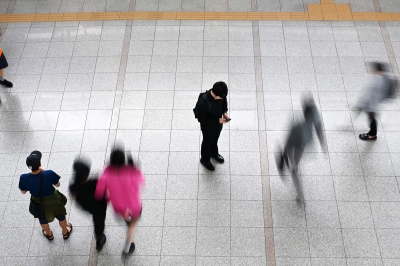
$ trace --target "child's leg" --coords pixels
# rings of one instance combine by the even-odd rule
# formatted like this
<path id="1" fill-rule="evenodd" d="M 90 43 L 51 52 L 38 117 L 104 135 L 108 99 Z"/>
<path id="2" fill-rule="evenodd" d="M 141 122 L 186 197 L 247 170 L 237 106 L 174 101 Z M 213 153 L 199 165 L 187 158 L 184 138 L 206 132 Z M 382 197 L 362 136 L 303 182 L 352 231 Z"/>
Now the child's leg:
<path id="1" fill-rule="evenodd" d="M 52 232 L 51 232 L 49 224 L 40 224 L 42 228 L 46 233 L 47 236 L 51 236 L 52 234 Z"/>
<path id="2" fill-rule="evenodd" d="M 134 219 L 132 218 L 131 222 L 129 224 L 127 233 L 126 242 L 124 250 L 125 253 L 128 253 L 135 234 L 137 224 L 139 219 L 138 218 Z"/>

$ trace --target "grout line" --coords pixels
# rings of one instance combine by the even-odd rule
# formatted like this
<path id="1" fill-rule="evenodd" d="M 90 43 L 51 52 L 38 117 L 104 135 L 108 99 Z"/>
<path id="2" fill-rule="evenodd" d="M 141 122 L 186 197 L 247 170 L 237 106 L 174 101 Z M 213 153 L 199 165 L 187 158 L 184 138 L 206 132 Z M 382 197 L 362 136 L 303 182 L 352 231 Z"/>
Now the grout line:
<path id="1" fill-rule="evenodd" d="M 270 186 L 270 182 L 268 160 L 268 152 L 265 117 L 264 98 L 262 72 L 261 53 L 260 44 L 259 25 L 259 21 L 253 21 L 252 26 L 253 40 L 254 62 L 255 74 L 257 107 L 258 127 L 259 138 L 260 160 L 261 171 L 262 193 L 263 202 L 264 224 L 265 244 L 266 260 L 268 266 L 276 266 L 275 256 L 274 235 L 273 229 L 272 212 Z M 258 11 L 257 0 L 252 0 L 251 5 L 252 11 Z"/>

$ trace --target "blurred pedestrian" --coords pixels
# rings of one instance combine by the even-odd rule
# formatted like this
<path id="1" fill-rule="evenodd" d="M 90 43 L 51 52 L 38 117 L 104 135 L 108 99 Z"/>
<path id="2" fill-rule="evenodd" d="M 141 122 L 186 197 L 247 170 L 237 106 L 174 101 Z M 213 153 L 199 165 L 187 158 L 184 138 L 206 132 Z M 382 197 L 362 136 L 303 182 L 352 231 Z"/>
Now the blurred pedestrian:
<path id="1" fill-rule="evenodd" d="M 284 149 L 276 160 L 278 171 L 281 176 L 285 165 L 289 167 L 291 172 L 293 181 L 298 195 L 296 200 L 300 203 L 304 201 L 303 189 L 301 179 L 298 173 L 298 167 L 305 147 L 312 141 L 313 135 L 313 127 L 315 127 L 320 143 L 324 150 L 326 150 L 326 146 L 323 133 L 323 129 L 319 114 L 313 98 L 311 98 L 304 101 L 302 105 L 304 119 L 305 120 L 292 126 L 285 144 Z"/>
<path id="2" fill-rule="evenodd" d="M 219 81 L 214 84 L 212 89 L 204 93 L 200 93 L 195 109 L 194 108 L 195 115 L 199 122 L 203 137 L 201 148 L 201 157 L 200 161 L 207 169 L 212 171 L 215 170 L 215 166 L 211 163 L 210 158 L 214 158 L 217 162 L 222 163 L 224 162 L 224 158 L 219 154 L 218 147 L 218 140 L 224 124 L 230 121 L 230 119 L 227 113 L 228 109 L 227 100 L 228 88 L 225 82 Z"/>
<path id="3" fill-rule="evenodd" d="M 355 107 L 358 112 L 364 111 L 368 115 L 370 122 L 370 128 L 369 132 L 360 134 L 359 137 L 362 140 L 377 140 L 377 123 L 376 118 L 380 104 L 386 99 L 388 98 L 389 91 L 392 84 L 392 80 L 387 76 L 386 72 L 387 66 L 383 63 L 377 62 L 373 62 L 369 65 L 371 66 L 373 76 L 371 82 L 366 91 L 359 100 Z"/>
<path id="4" fill-rule="evenodd" d="M 5 79 L 4 78 L 4 69 L 8 67 L 8 63 L 5 56 L 3 51 L 1 47 L 0 48 L 0 84 L 5 86 L 6 87 L 10 88 L 13 87 L 13 84 L 9 81 Z"/>
<path id="5" fill-rule="evenodd" d="M 107 198 L 111 203 L 116 213 L 123 217 L 128 225 L 128 229 L 125 246 L 122 253 L 124 255 L 131 253 L 135 250 L 135 245 L 133 242 L 137 223 L 141 215 L 142 210 L 141 189 L 144 185 L 145 181 L 140 169 L 136 167 L 130 154 L 125 159 L 125 152 L 120 148 L 115 148 L 112 152 L 110 158 L 110 165 L 105 168 L 97 184 L 95 195 L 96 199 L 102 199 L 105 194 Z"/>
<path id="6" fill-rule="evenodd" d="M 67 202 L 67 198 L 60 192 L 53 187 L 60 187 L 60 176 L 51 170 L 43 170 L 41 167 L 41 162 L 42 154 L 38 151 L 34 151 L 26 158 L 26 164 L 31 171 L 32 172 L 20 175 L 19 188 L 24 195 L 28 190 L 31 195 L 29 210 L 34 217 L 39 219 L 43 235 L 49 240 L 53 240 L 54 238 L 52 230 L 51 231 L 48 223 L 57 218 L 62 229 L 62 234 L 64 239 L 68 239 L 71 233 L 73 228 L 71 223 L 67 223 L 65 206 Z"/>
<path id="7" fill-rule="evenodd" d="M 101 200 L 96 200 L 94 196 L 96 188 L 98 181 L 95 177 L 88 180 L 90 173 L 90 165 L 82 160 L 76 159 L 73 165 L 74 172 L 73 181 L 69 188 L 71 193 L 74 197 L 79 205 L 85 210 L 92 214 L 93 221 L 96 238 L 96 250 L 101 251 L 103 247 L 106 242 L 106 237 L 104 233 L 107 206 L 107 202 L 104 196 Z"/>

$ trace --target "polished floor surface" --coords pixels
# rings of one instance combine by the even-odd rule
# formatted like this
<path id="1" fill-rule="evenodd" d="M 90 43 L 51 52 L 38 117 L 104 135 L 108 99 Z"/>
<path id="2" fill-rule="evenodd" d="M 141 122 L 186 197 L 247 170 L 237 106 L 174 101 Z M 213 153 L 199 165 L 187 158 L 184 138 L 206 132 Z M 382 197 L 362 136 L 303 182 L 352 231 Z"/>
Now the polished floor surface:
<path id="1" fill-rule="evenodd" d="M 357 135 L 369 131 L 366 115 L 357 116 L 351 109 L 370 81 L 366 62 L 377 60 L 389 62 L 396 74 L 400 63 L 400 23 L 369 21 L 328 21 L 120 20 L 112 21 L 93 21 L 2 23 L 1 46 L 8 60 L 5 78 L 15 83 L 12 89 L 0 88 L 0 222 L 0 265 L 252 265 L 400 265 L 400 145 L 399 99 L 382 105 L 378 120 L 378 139 L 374 142 L 362 142 Z M 99 173 L 107 160 L 114 141 L 123 142 L 133 153 L 145 175 L 147 184 L 144 194 L 143 214 L 134 240 L 137 248 L 132 256 L 121 258 L 126 228 L 124 222 L 114 215 L 110 205 L 106 223 L 107 242 L 102 252 L 95 252 L 91 218 L 79 209 L 67 190 L 75 157 L 80 155 L 91 160 L 93 173 Z M 308 4 L 316 4 L 320 1 L 260 0 L 256 1 L 132 0 L 88 0 L 8 1 L 0 0 L 0 13 L 19 14 L 70 12 L 151 11 L 222 11 L 306 12 Z M 28 171 L 24 160 L 35 148 L 43 153 L 42 165 L 61 175 L 61 192 L 68 196 L 67 218 L 74 226 L 74 232 L 66 242 L 56 221 L 51 224 L 55 237 L 53 243 L 44 238 L 38 223 L 28 212 L 29 194 L 22 195 L 18 188 L 19 175 Z M 300 96 L 306 92 L 313 93 L 323 119 L 329 152 L 323 152 L 316 141 L 304 154 L 300 165 L 306 202 L 300 206 L 296 204 L 296 195 L 290 175 L 279 178 L 274 159 L 291 123 L 301 118 Z M 226 81 L 229 88 L 229 113 L 233 120 L 222 131 L 219 148 L 226 161 L 211 174 L 199 164 L 201 133 L 192 111 L 200 92 L 210 88 L 218 80 Z M 400 12 L 400 2 L 393 0 L 336 0 L 338 4 L 350 4 L 352 12 Z"/>

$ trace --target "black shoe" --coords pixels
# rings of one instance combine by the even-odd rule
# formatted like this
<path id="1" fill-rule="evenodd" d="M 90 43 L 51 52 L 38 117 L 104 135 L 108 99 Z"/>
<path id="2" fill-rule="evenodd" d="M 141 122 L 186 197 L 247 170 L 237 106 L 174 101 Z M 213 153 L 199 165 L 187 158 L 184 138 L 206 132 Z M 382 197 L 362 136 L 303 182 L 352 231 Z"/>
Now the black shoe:
<path id="1" fill-rule="evenodd" d="M 5 86 L 9 88 L 13 87 L 13 84 L 9 81 L 5 79 L 2 81 L 0 81 L 0 84 Z"/>
<path id="2" fill-rule="evenodd" d="M 133 253 L 135 249 L 135 244 L 132 242 L 129 249 L 128 253 L 127 254 L 124 250 L 122 253 L 122 255 L 126 256 L 127 255 Z"/>
<path id="3" fill-rule="evenodd" d="M 106 235 L 104 234 L 102 234 L 101 239 L 98 241 L 96 241 L 96 249 L 97 251 L 101 251 L 103 247 L 106 242 Z"/>
<path id="4" fill-rule="evenodd" d="M 224 158 L 219 154 L 215 154 L 217 155 L 212 155 L 210 156 L 216 160 L 216 161 L 220 163 L 224 163 Z"/>
<path id="5" fill-rule="evenodd" d="M 202 159 L 200 159 L 201 164 L 203 164 L 208 170 L 213 171 L 215 170 L 215 166 L 209 161 L 210 162 L 204 162 L 204 160 Z"/>

